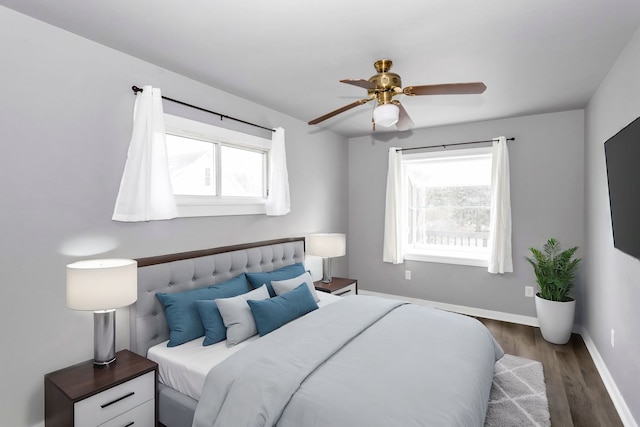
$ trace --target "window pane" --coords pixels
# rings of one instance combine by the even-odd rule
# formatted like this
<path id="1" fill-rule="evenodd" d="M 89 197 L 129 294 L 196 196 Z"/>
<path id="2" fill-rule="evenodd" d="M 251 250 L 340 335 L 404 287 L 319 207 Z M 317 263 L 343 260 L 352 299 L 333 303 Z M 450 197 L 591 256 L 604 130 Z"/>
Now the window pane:
<path id="1" fill-rule="evenodd" d="M 490 189 L 491 159 L 490 155 L 475 155 L 462 157 L 426 159 L 405 163 L 405 169 L 409 185 L 408 200 L 408 246 L 417 249 L 426 249 L 468 251 L 486 251 L 489 232 L 491 187 Z"/>
<path id="2" fill-rule="evenodd" d="M 169 168 L 174 194 L 179 195 L 216 196 L 215 174 L 213 169 L 214 165 L 215 151 L 214 152 L 215 144 L 208 142 L 198 140 L 174 135 L 166 134 L 166 139 L 169 161 Z"/>
<path id="3" fill-rule="evenodd" d="M 222 196 L 242 197 L 263 197 L 264 157 L 265 153 L 225 146 L 221 146 L 221 192 Z"/>

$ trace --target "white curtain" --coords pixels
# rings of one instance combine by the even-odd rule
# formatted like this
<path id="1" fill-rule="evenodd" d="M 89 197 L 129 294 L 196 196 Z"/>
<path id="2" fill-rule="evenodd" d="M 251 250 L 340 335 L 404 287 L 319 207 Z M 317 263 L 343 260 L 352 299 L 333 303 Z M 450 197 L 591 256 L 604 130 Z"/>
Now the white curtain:
<path id="1" fill-rule="evenodd" d="M 272 144 L 270 152 L 270 161 L 271 165 L 270 174 L 270 186 L 269 193 L 266 204 L 266 214 L 270 216 L 276 216 L 285 215 L 290 212 L 290 199 L 288 175 L 286 160 L 285 141 L 285 132 L 283 128 L 276 128 L 272 136 Z"/>
<path id="2" fill-rule="evenodd" d="M 112 219 L 118 221 L 132 222 L 171 219 L 177 217 L 177 208 L 172 189 L 169 174 L 161 94 L 160 89 L 149 86 L 144 86 L 143 91 L 138 93 L 135 99 L 133 129 L 128 154 Z"/>
<path id="3" fill-rule="evenodd" d="M 491 194 L 491 209 L 489 243 L 490 255 L 488 269 L 489 273 L 500 273 L 513 272 L 511 237 L 512 226 L 511 221 L 510 187 L 509 168 L 509 159 L 506 138 L 502 136 L 493 140 L 492 167 Z"/>
<path id="4" fill-rule="evenodd" d="M 383 252 L 383 261 L 395 264 L 399 264 L 403 263 L 402 232 L 403 199 L 402 186 L 402 154 L 397 147 L 390 147 L 389 152 L 387 182 L 386 194 L 385 215 L 384 241 Z"/>

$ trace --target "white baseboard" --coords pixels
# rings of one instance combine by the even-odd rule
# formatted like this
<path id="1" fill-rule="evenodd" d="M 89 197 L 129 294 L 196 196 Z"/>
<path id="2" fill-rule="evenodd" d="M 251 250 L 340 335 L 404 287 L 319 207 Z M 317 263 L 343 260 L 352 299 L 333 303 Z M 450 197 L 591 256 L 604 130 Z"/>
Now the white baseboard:
<path id="1" fill-rule="evenodd" d="M 522 324 L 530 326 L 538 327 L 539 325 L 537 318 L 533 317 L 482 309 L 432 301 L 421 299 L 394 295 L 363 290 L 359 288 L 358 293 L 364 295 L 371 295 L 405 301 L 420 305 L 423 305 L 449 311 L 476 317 L 480 317 L 507 322 L 512 323 Z"/>
<path id="2" fill-rule="evenodd" d="M 394 295 L 363 290 L 359 288 L 358 293 L 364 295 L 371 295 L 400 300 L 453 312 L 507 322 L 539 327 L 538 318 L 476 308 L 443 303 L 421 299 Z M 639 427 L 636 422 L 610 373 L 604 361 L 600 355 L 595 344 L 587 332 L 581 327 L 574 325 L 573 332 L 577 333 L 581 335 L 599 373 L 618 413 L 625 427 Z"/>
<path id="3" fill-rule="evenodd" d="M 610 373 L 605 363 L 593 341 L 587 331 L 581 328 L 580 333 L 599 373 L 618 413 L 625 427 L 638 427 L 638 425 Z"/>

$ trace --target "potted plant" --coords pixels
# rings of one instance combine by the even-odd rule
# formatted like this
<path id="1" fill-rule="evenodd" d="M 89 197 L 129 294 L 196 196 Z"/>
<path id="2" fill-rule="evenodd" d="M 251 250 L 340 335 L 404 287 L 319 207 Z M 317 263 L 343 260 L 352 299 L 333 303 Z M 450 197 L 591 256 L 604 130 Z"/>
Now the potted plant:
<path id="1" fill-rule="evenodd" d="M 540 291 L 536 295 L 535 301 L 536 305 L 536 311 L 542 335 L 545 340 L 555 344 L 564 344 L 568 342 L 572 331 L 575 309 L 575 300 L 569 294 L 572 288 L 576 272 L 581 259 L 573 256 L 579 247 L 574 247 L 562 251 L 559 242 L 554 238 L 550 238 L 544 245 L 542 250 L 535 248 L 529 248 L 533 257 L 526 257 L 527 261 L 532 265 Z"/>

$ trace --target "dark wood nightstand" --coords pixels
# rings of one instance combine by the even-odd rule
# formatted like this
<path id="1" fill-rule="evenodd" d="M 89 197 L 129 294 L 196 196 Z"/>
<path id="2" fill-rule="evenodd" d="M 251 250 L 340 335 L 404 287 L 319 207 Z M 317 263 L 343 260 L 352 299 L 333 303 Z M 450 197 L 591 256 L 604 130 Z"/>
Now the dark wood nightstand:
<path id="1" fill-rule="evenodd" d="M 157 385 L 157 364 L 128 350 L 124 350 L 116 353 L 116 361 L 108 367 L 94 367 L 92 359 L 88 361 L 45 375 L 45 427 L 77 427 L 94 426 L 109 427 L 134 425 L 144 427 L 157 426 L 157 407 L 156 403 Z"/>
<path id="2" fill-rule="evenodd" d="M 320 281 L 314 282 L 315 289 L 321 291 L 330 293 L 338 296 L 342 296 L 353 295 L 357 294 L 357 280 L 337 277 L 333 277 L 331 283 L 324 283 Z"/>

